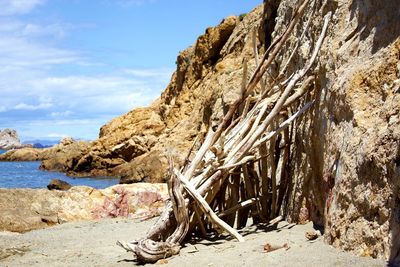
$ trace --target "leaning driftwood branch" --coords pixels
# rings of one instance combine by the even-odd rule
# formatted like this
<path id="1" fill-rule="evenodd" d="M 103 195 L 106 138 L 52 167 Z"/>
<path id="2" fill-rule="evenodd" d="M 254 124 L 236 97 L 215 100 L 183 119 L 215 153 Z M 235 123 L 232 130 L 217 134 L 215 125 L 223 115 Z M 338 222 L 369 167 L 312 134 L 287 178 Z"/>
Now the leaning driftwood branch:
<path id="1" fill-rule="evenodd" d="M 170 160 L 170 171 L 171 175 L 168 181 L 168 190 L 173 208 L 175 217 L 177 222 L 177 226 L 173 234 L 169 236 L 165 242 L 156 242 L 150 239 L 145 238 L 140 240 L 127 243 L 120 241 L 116 243 L 126 250 L 135 253 L 138 261 L 143 262 L 155 262 L 159 260 L 179 253 L 180 249 L 180 244 L 185 237 L 189 227 L 189 223 L 188 210 L 186 209 L 185 200 L 182 194 L 182 189 L 180 181 L 173 171 L 173 167 L 172 160 Z"/>
<path id="2" fill-rule="evenodd" d="M 200 195 L 189 181 L 181 174 L 176 170 L 175 169 L 175 174 L 181 181 L 187 191 L 192 197 L 196 202 L 201 209 L 213 223 L 222 229 L 225 230 L 239 241 L 244 243 L 244 238 L 234 229 L 227 224 L 216 215 L 208 204 L 203 197 L 200 196 Z"/>
<path id="3" fill-rule="evenodd" d="M 311 90 L 315 79 L 313 75 L 306 76 L 314 64 L 326 33 L 331 14 L 325 16 L 321 32 L 308 61 L 302 68 L 292 73 L 287 72 L 289 62 L 294 58 L 293 52 L 278 73 L 278 77 L 271 77 L 272 84 L 261 84 L 261 92 L 254 91 L 257 85 L 264 82 L 263 78 L 271 64 L 282 51 L 283 47 L 298 23 L 310 0 L 303 0 L 293 14 L 291 21 L 283 34 L 274 41 L 261 59 L 259 59 L 255 33 L 253 30 L 253 49 L 257 67 L 247 82 L 247 58 L 243 64 L 242 94 L 230 107 L 215 132 L 210 128 L 203 143 L 190 162 L 191 149 L 180 171 L 174 168 L 171 161 L 170 168 L 171 177 L 168 182 L 170 198 L 163 213 L 147 234 L 146 238 L 128 243 L 118 242 L 126 250 L 134 252 L 140 262 L 152 262 L 178 253 L 181 244 L 188 233 L 200 233 L 203 237 L 213 228 L 219 232 L 224 231 L 243 243 L 244 239 L 234 228 L 235 220 L 237 228 L 244 227 L 249 216 L 253 217 L 253 222 L 267 222 L 273 218 L 282 219 L 282 201 L 289 190 L 288 173 L 285 168 L 288 168 L 290 147 L 293 133 L 288 128 L 294 121 L 311 107 L 314 100 L 302 105 L 301 98 Z M 315 2 L 312 7 L 312 15 L 315 11 Z M 292 113 L 295 106 L 300 108 Z M 309 17 L 306 27 L 311 23 Z M 297 42 L 295 49 L 299 46 Z"/>

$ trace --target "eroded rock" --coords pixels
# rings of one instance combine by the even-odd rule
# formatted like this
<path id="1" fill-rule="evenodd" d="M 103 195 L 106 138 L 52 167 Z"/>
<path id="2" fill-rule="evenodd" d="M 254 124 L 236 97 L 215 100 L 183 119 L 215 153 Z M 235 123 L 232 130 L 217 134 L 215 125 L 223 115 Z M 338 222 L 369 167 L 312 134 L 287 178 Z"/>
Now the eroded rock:
<path id="1" fill-rule="evenodd" d="M 164 207 L 164 203 L 167 197 L 167 189 L 165 184 L 153 184 L 139 183 L 141 184 L 123 185 L 118 185 L 101 190 L 83 186 L 72 187 L 67 191 L 40 189 L 0 189 L 0 231 L 24 232 L 66 222 L 85 220 L 91 220 L 96 218 L 124 216 L 144 218 L 158 215 Z M 126 199 L 122 202 L 118 199 L 121 194 L 123 191 Z M 125 212 L 116 211 L 118 208 L 125 207 Z"/>
<path id="2" fill-rule="evenodd" d="M 4 129 L 2 132 L 0 129 L 0 149 L 8 150 L 11 149 L 15 149 L 24 147 L 29 146 L 21 144 L 19 137 L 16 131 L 12 129 Z"/>
<path id="3" fill-rule="evenodd" d="M 58 190 L 65 191 L 69 190 L 72 186 L 68 183 L 64 181 L 57 179 L 52 179 L 48 185 L 47 186 L 48 189 L 51 190 Z"/>
<path id="4" fill-rule="evenodd" d="M 371 0 L 366 1 L 349 0 L 345 1 L 323 1 L 316 5 L 318 13 L 312 16 L 310 8 L 306 13 L 306 17 L 312 17 L 308 35 L 301 43 L 293 63 L 288 68 L 295 70 L 298 62 L 305 62 L 309 55 L 321 24 L 322 16 L 331 10 L 333 14 L 332 22 L 320 53 L 318 66 L 316 70 L 315 96 L 317 100 L 312 112 L 294 124 L 295 134 L 292 154 L 291 179 L 295 182 L 290 199 L 286 205 L 288 216 L 294 221 L 302 221 L 302 210 L 306 207 L 309 212 L 309 218 L 316 224 L 325 228 L 325 239 L 334 246 L 353 251 L 358 255 L 383 258 L 398 257 L 399 246 L 397 241 L 399 236 L 399 226 L 394 220 L 400 176 L 399 162 L 400 148 L 400 96 L 398 92 L 400 73 L 400 26 L 398 22 L 400 15 L 400 9 L 393 9 L 396 1 L 383 1 Z M 272 35 L 277 36 L 284 31 L 289 19 L 288 10 L 292 10 L 296 1 L 281 1 L 278 10 L 275 29 Z M 287 51 L 276 64 L 284 64 L 295 44 L 294 37 L 287 46 Z M 295 37 L 299 38 L 304 28 L 305 23 L 295 31 Z"/>
<path id="5" fill-rule="evenodd" d="M 112 120 L 100 129 L 99 138 L 87 146 L 87 149 L 81 149 L 72 153 L 61 151 L 53 153 L 51 157 L 45 159 L 42 164 L 43 169 L 64 171 L 74 175 L 108 175 L 121 178 L 121 183 L 129 183 L 141 181 L 152 182 L 162 182 L 166 178 L 168 167 L 166 158 L 171 155 L 178 167 L 182 163 L 190 146 L 199 132 L 205 133 L 208 128 L 216 125 L 227 107 L 240 95 L 241 70 L 243 58 L 252 54 L 251 38 L 246 37 L 253 27 L 259 27 L 262 16 L 262 7 L 258 7 L 241 21 L 235 16 L 226 17 L 218 26 L 209 28 L 201 35 L 193 46 L 181 52 L 177 58 L 177 70 L 173 75 L 170 83 L 159 98 L 146 108 L 138 108 Z M 255 69 L 255 62 L 249 62 L 249 69 Z M 235 39 L 235 44 L 230 41 L 233 35 Z M 223 97 L 223 101 L 217 100 Z"/>

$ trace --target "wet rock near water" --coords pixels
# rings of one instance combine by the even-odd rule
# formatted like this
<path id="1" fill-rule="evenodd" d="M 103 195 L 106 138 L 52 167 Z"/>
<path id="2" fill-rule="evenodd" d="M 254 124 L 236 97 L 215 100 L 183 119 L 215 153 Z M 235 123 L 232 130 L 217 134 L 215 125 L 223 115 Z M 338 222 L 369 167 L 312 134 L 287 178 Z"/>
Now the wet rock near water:
<path id="1" fill-rule="evenodd" d="M 57 179 L 52 179 L 48 185 L 47 186 L 48 189 L 51 190 L 58 190 L 65 191 L 69 190 L 72 186 L 72 185 L 64 181 Z"/>
<path id="2" fill-rule="evenodd" d="M 22 147 L 24 148 L 10 150 L 5 153 L 0 155 L 0 161 L 42 161 L 41 169 L 50 169 L 56 171 L 65 172 L 69 170 L 72 165 L 72 158 L 76 157 L 81 156 L 86 152 L 89 142 L 79 140 L 75 140 L 69 137 L 67 137 L 62 139 L 60 143 L 51 147 L 46 148 L 42 148 Z"/>

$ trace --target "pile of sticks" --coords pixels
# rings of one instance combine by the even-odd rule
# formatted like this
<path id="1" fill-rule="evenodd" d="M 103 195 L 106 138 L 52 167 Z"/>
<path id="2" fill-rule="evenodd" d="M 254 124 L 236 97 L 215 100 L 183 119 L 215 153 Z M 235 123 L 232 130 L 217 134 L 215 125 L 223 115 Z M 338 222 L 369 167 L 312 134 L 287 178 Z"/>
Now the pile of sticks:
<path id="1" fill-rule="evenodd" d="M 249 217 L 252 217 L 254 223 L 267 222 L 279 216 L 291 182 L 288 171 L 292 134 L 288 126 L 297 118 L 312 106 L 312 101 L 305 104 L 294 112 L 292 106 L 298 106 L 303 95 L 313 88 L 314 77 L 310 70 L 313 66 L 324 39 L 330 19 L 330 12 L 325 16 L 320 35 L 308 60 L 302 68 L 290 74 L 287 70 L 310 24 L 312 15 L 307 20 L 302 34 L 287 60 L 280 69 L 277 76 L 267 79 L 267 71 L 286 43 L 308 5 L 315 13 L 315 3 L 310 5 L 311 0 L 305 0 L 300 2 L 293 14 L 290 22 L 283 34 L 275 39 L 261 59 L 259 59 L 254 31 L 253 35 L 254 53 L 257 67 L 249 80 L 247 80 L 247 62 L 243 66 L 242 96 L 232 105 L 215 131 L 210 129 L 199 149 L 195 152 L 192 160 L 188 160 L 193 153 L 192 148 L 181 170 L 176 169 L 170 159 L 170 177 L 168 184 L 170 198 L 163 213 L 144 238 L 136 241 L 116 243 L 128 251 L 132 251 L 136 256 L 138 261 L 143 263 L 156 261 L 179 253 L 180 245 L 188 234 L 206 236 L 213 231 L 219 233 L 226 232 L 240 242 L 245 240 L 237 230 L 245 226 Z"/>

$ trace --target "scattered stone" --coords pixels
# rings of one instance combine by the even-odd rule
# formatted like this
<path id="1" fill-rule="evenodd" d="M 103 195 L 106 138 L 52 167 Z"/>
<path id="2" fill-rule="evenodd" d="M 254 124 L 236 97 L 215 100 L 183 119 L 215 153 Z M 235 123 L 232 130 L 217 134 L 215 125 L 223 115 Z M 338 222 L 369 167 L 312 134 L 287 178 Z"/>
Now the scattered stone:
<path id="1" fill-rule="evenodd" d="M 264 246 L 264 252 L 268 253 L 269 252 L 270 252 L 283 248 L 286 250 L 288 250 L 290 248 L 288 244 L 286 243 L 282 244 L 284 245 L 279 245 L 267 243 Z"/>
<path id="2" fill-rule="evenodd" d="M 305 233 L 305 237 L 308 238 L 306 239 L 310 241 L 315 240 L 321 235 L 319 231 L 308 231 Z"/>
<path id="3" fill-rule="evenodd" d="M 157 261 L 156 264 L 158 265 L 167 264 L 168 262 L 168 260 L 166 259 L 161 259 Z"/>
<path id="4" fill-rule="evenodd" d="M 72 186 L 72 185 L 64 181 L 57 179 L 52 179 L 50 183 L 47 186 L 48 189 L 51 190 L 58 190 L 65 191 L 69 190 Z"/>

